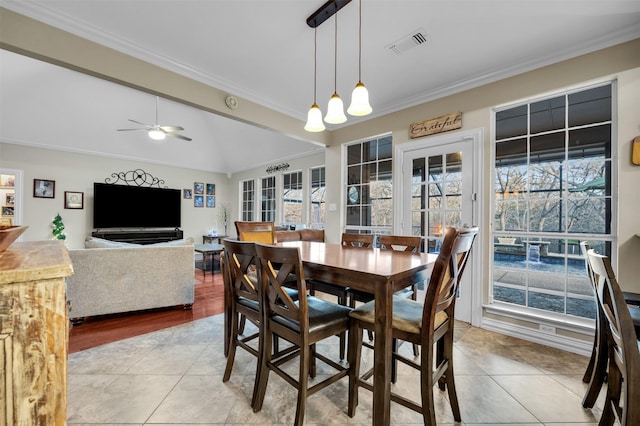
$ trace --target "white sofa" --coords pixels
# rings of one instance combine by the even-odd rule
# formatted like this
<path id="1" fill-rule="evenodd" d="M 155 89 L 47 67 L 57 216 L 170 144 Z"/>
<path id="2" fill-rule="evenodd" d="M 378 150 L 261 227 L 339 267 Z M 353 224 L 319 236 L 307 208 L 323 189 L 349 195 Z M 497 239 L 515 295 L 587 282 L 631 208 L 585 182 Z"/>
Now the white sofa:
<path id="1" fill-rule="evenodd" d="M 190 309 L 194 301 L 195 269 L 193 240 L 189 239 L 146 245 L 113 242 L 92 237 L 88 237 L 85 243 L 85 249 L 73 249 L 69 250 L 74 272 L 67 280 L 67 295 L 70 305 L 69 318 L 77 323 L 86 317 L 164 307 L 179 306 Z"/>

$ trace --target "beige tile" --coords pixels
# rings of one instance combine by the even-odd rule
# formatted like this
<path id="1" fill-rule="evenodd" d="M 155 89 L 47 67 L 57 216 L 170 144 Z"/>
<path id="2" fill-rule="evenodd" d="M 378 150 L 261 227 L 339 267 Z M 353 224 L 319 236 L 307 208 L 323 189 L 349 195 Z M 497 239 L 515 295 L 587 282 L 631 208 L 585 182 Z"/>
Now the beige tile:
<path id="1" fill-rule="evenodd" d="M 545 375 L 537 376 L 499 376 L 493 377 L 509 394 L 530 411 L 536 418 L 543 422 L 594 422 L 595 418 L 591 410 L 582 408 L 580 397 L 550 377 Z"/>
<path id="2" fill-rule="evenodd" d="M 144 423 L 179 380 L 181 376 L 163 375 L 122 375 L 91 400 L 86 402 L 73 413 L 69 419 L 68 424 L 83 423 L 97 423 L 101 424 L 120 423 Z"/>

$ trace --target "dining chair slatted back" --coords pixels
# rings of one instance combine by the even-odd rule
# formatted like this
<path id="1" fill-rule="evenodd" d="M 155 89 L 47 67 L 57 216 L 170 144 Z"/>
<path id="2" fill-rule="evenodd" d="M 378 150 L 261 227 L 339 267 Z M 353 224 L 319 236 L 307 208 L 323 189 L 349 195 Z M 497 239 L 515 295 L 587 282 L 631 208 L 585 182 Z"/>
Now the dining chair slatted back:
<path id="1" fill-rule="evenodd" d="M 458 289 L 471 252 L 472 245 L 479 231 L 477 227 L 463 229 L 447 228 L 440 252 L 433 268 L 423 304 L 407 298 L 393 297 L 392 337 L 422 346 L 419 363 L 396 352 L 392 358 L 420 371 L 421 393 L 421 404 L 392 392 L 391 400 L 415 411 L 422 413 L 425 425 L 436 425 L 433 387 L 437 382 L 441 390 L 447 389 L 453 416 L 456 421 L 461 421 L 460 411 L 455 386 L 453 366 L 453 340 L 455 303 Z M 349 416 L 355 415 L 355 409 L 358 404 L 358 387 L 372 388 L 363 380 L 369 373 L 360 376 L 360 357 L 362 334 L 362 329 L 372 330 L 375 325 L 375 302 L 371 301 L 357 308 L 350 314 L 352 321 L 350 329 L 349 362 L 352 366 L 349 395 Z"/>
<path id="2" fill-rule="evenodd" d="M 228 295 L 224 303 L 228 303 L 230 325 L 229 330 L 227 363 L 223 377 L 223 382 L 229 381 L 235 359 L 236 348 L 240 347 L 256 357 L 257 365 L 252 398 L 252 406 L 255 400 L 260 370 L 263 341 L 263 335 L 261 323 L 262 319 L 262 309 L 260 289 L 258 283 L 257 275 L 255 271 L 256 257 L 255 243 L 251 242 L 244 242 L 235 240 L 225 239 L 223 256 L 224 268 L 226 274 L 225 291 Z M 248 336 L 241 336 L 240 316 L 247 319 L 257 327 L 258 331 Z M 258 348 L 249 345 L 248 342 L 258 339 Z"/>
<path id="3" fill-rule="evenodd" d="M 350 308 L 306 295 L 306 282 L 298 248 L 256 244 L 263 301 L 264 347 L 256 402 L 253 407 L 254 411 L 259 411 L 262 407 L 266 391 L 269 373 L 273 371 L 297 389 L 298 395 L 294 425 L 303 425 L 307 397 L 348 375 L 348 368 L 316 351 L 316 343 L 327 338 L 340 334 L 348 329 Z M 316 381 L 310 388 L 309 377 L 316 377 L 316 358 L 336 370 L 335 374 L 323 374 L 323 379 Z M 290 276 L 294 276 L 299 295 L 298 302 L 286 298 L 285 281 L 291 282 Z M 290 342 L 292 346 L 280 352 L 271 351 L 271 340 L 279 336 Z M 296 380 L 283 366 L 295 358 L 299 359 L 299 373 Z M 280 302 L 280 298 L 285 298 L 284 303 Z"/>
<path id="4" fill-rule="evenodd" d="M 274 244 L 276 240 L 275 231 L 275 226 L 274 222 L 264 222 L 242 221 L 235 221 L 235 225 L 239 241 L 250 241 L 265 244 Z"/>
<path id="5" fill-rule="evenodd" d="M 380 249 L 391 249 L 400 251 L 419 252 L 422 240 L 420 236 L 412 236 L 390 235 L 380 235 L 379 240 Z"/>
<path id="6" fill-rule="evenodd" d="M 341 240 L 341 244 L 360 248 L 373 248 L 374 240 L 374 234 L 360 234 L 346 233 L 342 233 Z"/>
<path id="7" fill-rule="evenodd" d="M 601 307 L 606 321 L 606 328 L 609 361 L 608 365 L 607 386 L 607 391 L 605 403 L 599 425 L 612 425 L 616 419 L 622 426 L 640 424 L 640 361 L 640 349 L 627 303 L 620 288 L 608 257 L 598 254 L 591 248 L 588 252 L 588 259 L 596 281 L 598 303 Z"/>
<path id="8" fill-rule="evenodd" d="M 600 305 L 597 300 L 597 283 L 588 257 L 588 253 L 590 246 L 588 242 L 582 241 L 580 244 L 581 253 L 585 260 L 585 271 L 594 292 L 594 299 L 596 306 L 596 317 L 594 335 L 594 339 L 591 356 L 583 377 L 582 381 L 589 384 L 583 398 L 582 405 L 586 408 L 592 408 L 594 405 L 605 382 L 608 359 L 607 341 L 606 332 L 602 330 L 606 325 L 606 319 Z"/>
<path id="9" fill-rule="evenodd" d="M 298 232 L 300 232 L 300 237 L 301 241 L 320 242 L 325 242 L 325 231 L 321 229 L 302 229 Z"/>

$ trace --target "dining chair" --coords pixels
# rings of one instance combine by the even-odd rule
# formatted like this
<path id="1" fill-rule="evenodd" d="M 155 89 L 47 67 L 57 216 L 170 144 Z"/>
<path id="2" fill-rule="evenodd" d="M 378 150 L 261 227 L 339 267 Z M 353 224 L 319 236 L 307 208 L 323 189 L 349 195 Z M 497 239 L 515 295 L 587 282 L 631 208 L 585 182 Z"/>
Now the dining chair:
<path id="1" fill-rule="evenodd" d="M 362 248 L 373 248 L 374 242 L 374 234 L 362 234 L 346 233 L 342 233 L 341 240 L 342 245 L 357 247 Z"/>
<path id="2" fill-rule="evenodd" d="M 422 240 L 420 236 L 384 235 L 380 235 L 379 240 L 379 248 L 382 250 L 390 250 L 412 252 L 416 253 L 420 251 L 421 242 Z M 366 292 L 352 289 L 349 294 L 350 298 L 350 306 L 354 309 L 357 303 L 367 303 L 374 300 L 374 295 Z M 414 300 L 417 300 L 417 283 L 413 283 L 412 285 L 396 293 L 397 296 L 408 297 Z M 396 363 L 394 363 L 392 369 L 392 382 L 395 383 L 397 378 Z M 419 345 L 413 344 L 414 357 L 419 355 Z M 394 350 L 397 350 L 397 342 L 394 340 Z M 369 330 L 369 339 L 372 340 L 372 334 Z"/>
<path id="3" fill-rule="evenodd" d="M 584 241 L 580 243 L 580 249 L 585 261 L 585 270 L 594 291 L 594 300 L 596 304 L 596 311 L 594 339 L 591 355 L 588 365 L 583 377 L 582 382 L 589 383 L 582 402 L 583 407 L 588 408 L 593 407 L 605 382 L 608 359 L 607 339 L 606 334 L 603 330 L 606 325 L 606 319 L 600 305 L 597 300 L 597 285 L 595 276 L 589 261 L 588 254 L 590 247 L 588 243 Z"/>
<path id="4" fill-rule="evenodd" d="M 349 316 L 350 308 L 305 294 L 306 282 L 298 248 L 255 244 L 260 270 L 263 311 L 264 346 L 256 402 L 252 409 L 256 412 L 262 408 L 267 387 L 269 372 L 273 371 L 298 390 L 295 425 L 303 424 L 307 397 L 347 376 L 349 369 L 324 355 L 316 351 L 316 343 L 347 330 L 349 326 Z M 309 387 L 309 377 L 316 377 L 316 359 L 336 369 L 335 373 L 326 377 Z M 271 344 L 274 335 L 290 341 L 295 352 L 272 353 Z M 297 302 L 290 298 L 285 290 L 285 280 L 290 275 L 295 275 L 299 297 Z M 299 372 L 297 380 L 284 369 L 287 363 L 297 357 L 299 362 Z"/>
<path id="5" fill-rule="evenodd" d="M 349 292 L 349 288 L 326 282 L 311 279 L 307 281 L 310 296 L 315 296 L 317 291 L 318 292 L 332 295 L 337 297 L 337 303 L 344 306 L 348 306 Z M 324 230 L 316 230 L 305 229 L 300 230 L 301 240 L 306 241 L 324 242 Z M 345 358 L 346 350 L 346 345 L 347 335 L 346 337 L 346 331 L 339 334 L 340 341 L 339 354 L 340 361 Z"/>
<path id="6" fill-rule="evenodd" d="M 612 425 L 616 420 L 623 426 L 640 425 L 640 419 L 640 360 L 640 344 L 637 339 L 629 309 L 607 256 L 597 254 L 592 248 L 586 253 L 596 281 L 598 303 L 603 311 L 607 323 L 603 327 L 607 337 L 608 362 L 607 389 L 606 397 L 599 425 Z"/>
<path id="7" fill-rule="evenodd" d="M 235 225 L 239 241 L 249 241 L 266 244 L 274 244 L 276 240 L 275 233 L 275 227 L 274 222 L 264 222 L 242 221 L 235 221 Z"/>
<path id="8" fill-rule="evenodd" d="M 226 366 L 223 377 L 223 382 L 227 382 L 230 378 L 231 373 L 234 363 L 236 350 L 239 346 L 257 358 L 256 371 L 252 396 L 252 406 L 255 401 L 257 386 L 260 370 L 263 342 L 261 321 L 262 313 L 261 300 L 258 287 L 258 281 L 255 272 L 252 280 L 249 275 L 255 263 L 256 254 L 255 243 L 224 239 L 224 268 L 228 278 L 224 280 L 229 312 L 230 325 L 228 341 L 228 353 Z M 247 319 L 257 327 L 258 331 L 248 336 L 241 336 L 239 324 L 241 316 Z M 249 345 L 250 341 L 258 340 L 257 349 Z"/>
<path id="9" fill-rule="evenodd" d="M 393 297 L 392 338 L 421 345 L 422 349 L 419 363 L 396 352 L 392 353 L 392 358 L 420 371 L 421 393 L 421 405 L 394 392 L 391 393 L 391 400 L 415 411 L 422 413 L 425 425 L 436 425 L 433 391 L 433 387 L 437 382 L 441 390 L 447 388 L 454 419 L 459 422 L 461 419 L 454 378 L 453 363 L 453 340 L 455 303 L 460 282 L 475 238 L 478 232 L 478 227 L 457 229 L 449 227 L 446 231 L 440 252 L 434 265 L 423 304 L 408 298 Z M 351 366 L 348 415 L 353 418 L 358 404 L 358 389 L 361 387 L 373 391 L 373 385 L 367 381 L 370 372 L 360 375 L 362 339 L 362 329 L 370 330 L 374 328 L 375 314 L 375 301 L 371 301 L 353 310 L 350 315 L 351 318 L 348 359 Z"/>

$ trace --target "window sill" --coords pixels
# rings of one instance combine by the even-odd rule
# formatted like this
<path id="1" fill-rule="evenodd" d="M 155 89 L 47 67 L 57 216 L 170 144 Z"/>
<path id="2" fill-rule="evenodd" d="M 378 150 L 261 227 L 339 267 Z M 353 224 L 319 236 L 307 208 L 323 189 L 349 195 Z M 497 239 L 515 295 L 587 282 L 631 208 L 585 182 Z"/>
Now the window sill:
<path id="1" fill-rule="evenodd" d="M 536 323 L 542 326 L 549 326 L 570 331 L 576 333 L 587 335 L 593 335 L 595 328 L 595 321 L 593 320 L 561 315 L 551 312 L 545 312 L 528 308 L 496 302 L 491 304 L 483 305 L 484 311 L 488 313 L 505 317 Z"/>

